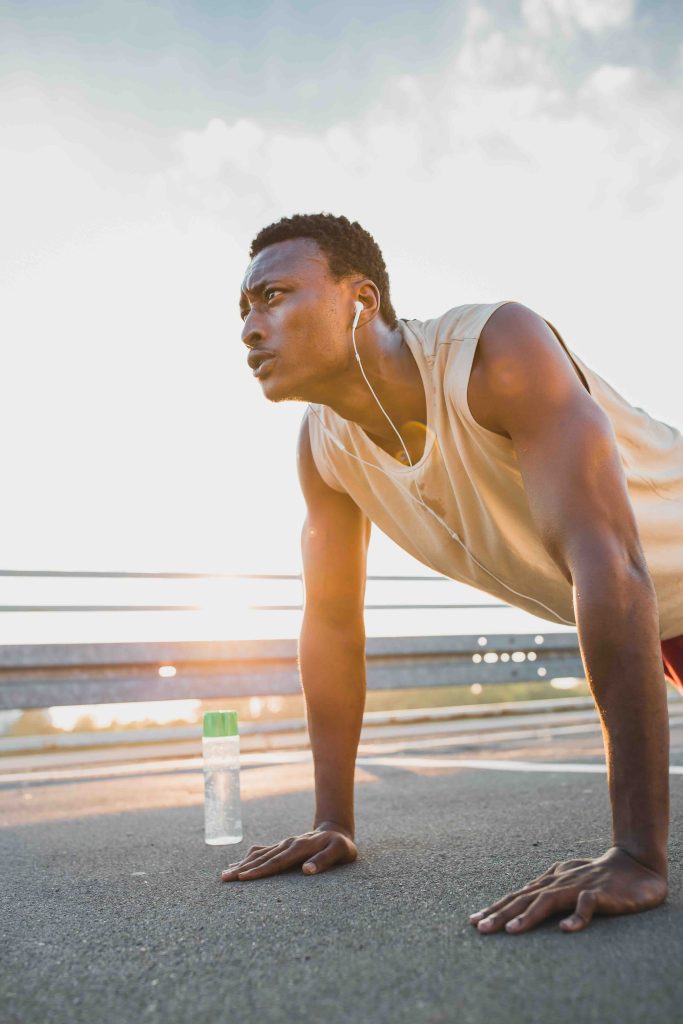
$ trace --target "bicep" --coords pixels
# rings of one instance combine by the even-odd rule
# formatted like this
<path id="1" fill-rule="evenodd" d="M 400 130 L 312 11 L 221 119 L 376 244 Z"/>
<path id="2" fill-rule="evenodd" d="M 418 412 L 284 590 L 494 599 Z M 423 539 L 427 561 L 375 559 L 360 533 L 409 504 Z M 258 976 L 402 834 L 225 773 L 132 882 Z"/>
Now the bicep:
<path id="1" fill-rule="evenodd" d="M 306 505 L 306 516 L 302 527 L 301 542 L 306 610 L 325 615 L 327 619 L 344 621 L 363 614 L 366 574 L 367 555 L 371 526 L 370 520 L 348 495 L 330 488 L 321 477 L 312 455 L 307 417 L 303 419 L 300 431 L 297 458 L 299 478 Z"/>

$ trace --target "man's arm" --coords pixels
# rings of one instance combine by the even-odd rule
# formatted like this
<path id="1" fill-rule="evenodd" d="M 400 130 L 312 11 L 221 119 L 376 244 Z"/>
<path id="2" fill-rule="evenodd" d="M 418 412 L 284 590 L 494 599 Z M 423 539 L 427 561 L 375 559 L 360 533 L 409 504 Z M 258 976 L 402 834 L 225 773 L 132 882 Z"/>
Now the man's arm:
<path id="1" fill-rule="evenodd" d="M 585 670 L 601 718 L 606 754 L 613 829 L 613 848 L 596 861 L 578 862 L 552 886 L 546 878 L 494 905 L 497 912 L 489 930 L 496 931 L 522 910 L 521 932 L 550 914 L 576 904 L 576 912 L 564 926 L 573 930 L 586 926 L 593 912 L 624 913 L 650 908 L 666 898 L 669 803 L 669 736 L 666 692 L 663 678 L 657 599 L 644 556 L 611 422 L 582 385 L 566 354 L 542 319 L 521 304 L 509 303 L 494 312 L 480 335 L 478 383 L 487 410 L 513 442 L 533 520 L 549 553 L 572 586 L 579 642 Z M 566 888 L 569 881 L 577 881 L 569 899 Z"/>
<path id="2" fill-rule="evenodd" d="M 308 511 L 301 535 L 305 590 L 305 606 L 299 645 L 299 660 L 314 762 L 316 805 L 312 832 L 290 836 L 273 846 L 253 846 L 244 858 L 223 872 L 223 881 L 257 879 L 303 864 L 304 874 L 317 873 L 356 858 L 354 807 L 355 765 L 366 695 L 364 605 L 367 549 L 370 535 L 370 521 L 347 495 L 331 489 L 321 478 L 313 460 L 306 417 L 299 435 L 298 472 Z"/>
<path id="3" fill-rule="evenodd" d="M 303 419 L 298 454 L 299 477 L 308 509 L 301 538 L 305 591 L 305 601 L 299 648 L 300 669 L 307 709 L 308 726 L 314 760 L 316 799 L 314 829 L 326 822 L 337 822 L 355 836 L 353 804 L 355 761 L 362 723 L 366 691 L 364 604 L 367 550 L 370 536 L 371 523 L 349 496 L 329 488 L 319 475 L 312 456 L 307 419 Z"/>

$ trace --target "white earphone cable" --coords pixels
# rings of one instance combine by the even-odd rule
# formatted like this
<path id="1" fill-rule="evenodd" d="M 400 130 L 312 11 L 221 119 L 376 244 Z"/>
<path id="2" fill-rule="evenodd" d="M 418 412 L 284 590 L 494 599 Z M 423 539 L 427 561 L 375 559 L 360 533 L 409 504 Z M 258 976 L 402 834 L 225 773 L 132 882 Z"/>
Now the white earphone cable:
<path id="1" fill-rule="evenodd" d="M 542 602 L 528 595 L 522 594 L 511 587 L 492 572 L 476 558 L 461 539 L 435 511 L 423 501 L 419 488 L 418 482 L 415 478 L 414 483 L 419 497 L 414 496 L 407 487 L 402 488 L 409 497 L 428 511 L 447 531 L 453 540 L 457 541 L 478 566 L 510 592 L 518 596 L 530 601 L 549 612 L 555 617 L 570 626 L 575 626 L 575 623 L 568 620 Z M 366 461 L 345 448 L 340 440 L 328 430 L 317 412 L 309 402 L 308 409 L 314 413 L 324 432 L 339 449 L 363 464 L 378 470 L 391 479 L 394 483 L 398 482 L 395 476 L 377 464 Z M 400 434 L 381 404 L 367 378 L 362 366 L 355 342 L 355 330 L 360 313 L 357 302 L 357 310 L 352 329 L 352 341 L 358 363 L 364 378 L 377 402 L 400 440 L 411 468 L 413 464 Z"/>
<path id="2" fill-rule="evenodd" d="M 356 345 L 355 336 L 355 331 L 362 309 L 362 303 L 356 302 L 356 314 L 352 328 L 352 341 L 355 353 L 355 356 L 362 374 L 378 405 L 395 432 L 404 450 L 409 465 L 412 467 L 413 464 L 402 437 L 382 405 L 364 371 Z"/>

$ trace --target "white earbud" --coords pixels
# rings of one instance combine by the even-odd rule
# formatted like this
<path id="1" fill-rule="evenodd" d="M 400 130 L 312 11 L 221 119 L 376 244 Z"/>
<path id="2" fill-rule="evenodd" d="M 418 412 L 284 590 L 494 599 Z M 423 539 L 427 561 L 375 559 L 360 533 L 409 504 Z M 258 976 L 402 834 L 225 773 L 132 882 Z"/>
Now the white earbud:
<path id="1" fill-rule="evenodd" d="M 359 301 L 355 301 L 354 305 L 356 312 L 353 325 L 354 330 L 358 323 L 359 318 L 362 313 L 364 308 L 362 303 Z"/>

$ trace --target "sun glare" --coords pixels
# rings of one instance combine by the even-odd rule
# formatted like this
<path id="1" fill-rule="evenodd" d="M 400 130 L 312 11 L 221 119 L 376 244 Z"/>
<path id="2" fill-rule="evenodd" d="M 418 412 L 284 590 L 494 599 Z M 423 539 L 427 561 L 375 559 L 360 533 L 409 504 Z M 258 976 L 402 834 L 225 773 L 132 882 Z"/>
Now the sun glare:
<path id="1" fill-rule="evenodd" d="M 113 725 L 126 725 L 149 722 L 161 725 L 179 721 L 195 722 L 200 704 L 200 700 L 188 699 L 188 700 L 141 702 L 133 702 L 111 705 L 88 705 L 63 707 L 52 707 L 47 710 L 54 727 L 72 732 L 85 717 L 90 720 L 95 728 L 107 728 Z"/>
<path id="2" fill-rule="evenodd" d="M 557 690 L 567 690 L 576 688 L 584 681 L 574 677 L 558 677 L 550 680 L 550 685 Z"/>

